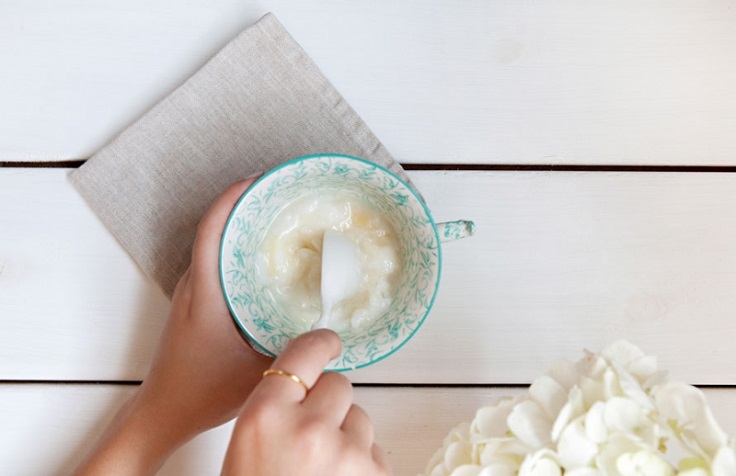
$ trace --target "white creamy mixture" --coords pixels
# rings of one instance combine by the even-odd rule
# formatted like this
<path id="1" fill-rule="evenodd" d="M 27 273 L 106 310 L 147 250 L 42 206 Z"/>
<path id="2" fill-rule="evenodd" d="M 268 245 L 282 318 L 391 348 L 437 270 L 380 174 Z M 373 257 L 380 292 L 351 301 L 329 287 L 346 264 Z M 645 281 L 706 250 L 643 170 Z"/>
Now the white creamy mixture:
<path id="1" fill-rule="evenodd" d="M 356 242 L 362 269 L 363 278 L 358 292 L 334 306 L 332 316 L 334 330 L 363 326 L 381 316 L 389 307 L 401 274 L 399 246 L 395 231 L 386 219 L 375 208 L 359 199 L 343 192 L 328 194 L 323 192 L 298 199 L 285 207 L 274 219 L 261 245 L 260 273 L 273 297 L 286 315 L 303 322 L 307 326 L 318 320 L 321 308 L 320 286 L 322 241 L 325 230 L 331 229 L 337 230 Z"/>

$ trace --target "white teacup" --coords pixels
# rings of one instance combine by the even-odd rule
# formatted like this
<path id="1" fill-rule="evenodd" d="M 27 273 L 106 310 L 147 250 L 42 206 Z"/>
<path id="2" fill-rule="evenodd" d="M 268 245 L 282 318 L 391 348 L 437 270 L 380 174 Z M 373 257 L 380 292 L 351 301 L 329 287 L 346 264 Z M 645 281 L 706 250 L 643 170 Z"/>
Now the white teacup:
<path id="1" fill-rule="evenodd" d="M 225 298 L 235 322 L 246 339 L 257 351 L 276 357 L 284 348 L 289 339 L 310 330 L 310 324 L 293 318 L 277 303 L 263 278 L 263 269 L 258 266 L 264 240 L 274 219 L 286 206 L 307 194 L 346 194 L 367 203 L 389 223 L 395 232 L 401 271 L 391 303 L 383 314 L 366 325 L 340 331 L 343 347 L 341 355 L 330 363 L 327 369 L 340 371 L 363 367 L 387 357 L 398 349 L 414 335 L 429 314 L 438 290 L 442 263 L 440 242 L 466 237 L 473 233 L 474 225 L 469 220 L 436 224 L 425 204 L 412 188 L 393 173 L 372 162 L 344 155 L 325 154 L 302 157 L 285 163 L 265 173 L 244 194 L 233 209 L 223 233 L 220 252 L 220 277 Z"/>

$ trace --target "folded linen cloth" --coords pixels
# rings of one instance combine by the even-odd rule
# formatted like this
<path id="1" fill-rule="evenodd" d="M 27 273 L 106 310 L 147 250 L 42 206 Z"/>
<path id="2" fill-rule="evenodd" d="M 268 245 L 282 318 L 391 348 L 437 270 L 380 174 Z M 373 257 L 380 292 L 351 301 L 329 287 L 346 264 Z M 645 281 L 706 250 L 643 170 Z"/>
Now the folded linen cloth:
<path id="1" fill-rule="evenodd" d="M 272 14 L 267 14 L 229 43 L 193 76 L 69 176 L 71 181 L 106 226 L 143 270 L 170 297 L 178 280 L 188 266 L 197 223 L 212 202 L 230 183 L 303 155 L 331 152 L 357 156 L 379 163 L 409 182 L 401 167 Z"/>

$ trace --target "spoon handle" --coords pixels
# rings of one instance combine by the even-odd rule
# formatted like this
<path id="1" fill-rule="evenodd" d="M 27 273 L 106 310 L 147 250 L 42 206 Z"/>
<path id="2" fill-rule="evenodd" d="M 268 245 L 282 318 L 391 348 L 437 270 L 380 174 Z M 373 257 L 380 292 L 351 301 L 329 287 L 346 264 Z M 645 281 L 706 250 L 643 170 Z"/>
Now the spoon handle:
<path id="1" fill-rule="evenodd" d="M 329 323 L 330 312 L 324 312 L 324 310 L 321 314 L 319 319 L 312 324 L 311 330 L 315 330 L 325 328 L 330 328 Z"/>

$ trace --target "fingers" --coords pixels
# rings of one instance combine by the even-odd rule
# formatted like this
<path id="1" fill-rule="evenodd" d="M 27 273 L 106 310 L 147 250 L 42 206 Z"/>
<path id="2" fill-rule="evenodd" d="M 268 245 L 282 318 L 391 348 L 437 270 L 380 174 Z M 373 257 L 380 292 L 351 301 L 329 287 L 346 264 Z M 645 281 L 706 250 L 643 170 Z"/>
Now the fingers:
<path id="1" fill-rule="evenodd" d="M 341 351 L 340 337 L 331 330 L 319 329 L 302 335 L 292 340 L 270 368 L 288 373 L 274 373 L 264 377 L 249 398 L 241 411 L 226 459 L 226 466 L 234 467 L 245 462 L 232 455 L 241 454 L 231 448 L 248 448 L 251 457 L 248 464 L 257 466 L 262 460 L 267 466 L 255 467 L 253 474 L 358 474 L 382 475 L 391 474 L 386 455 L 374 442 L 374 430 L 372 422 L 363 409 L 353 403 L 353 389 L 348 379 L 342 374 L 323 371 L 325 365 Z M 290 378 L 290 374 L 298 376 L 310 390 L 305 392 L 301 385 Z"/>
<path id="2" fill-rule="evenodd" d="M 176 284 L 172 299 L 177 300 L 179 296 L 184 294 L 187 289 L 191 274 L 191 264 Z"/>
<path id="3" fill-rule="evenodd" d="M 381 474 L 389 475 L 394 474 L 389 464 L 388 458 L 385 452 L 382 448 L 375 444 L 373 444 L 371 450 L 373 460 L 379 468 Z"/>
<path id="4" fill-rule="evenodd" d="M 345 418 L 351 408 L 353 397 L 353 389 L 352 385 L 346 377 L 341 374 L 333 372 L 323 373 L 304 400 L 303 405 L 310 414 L 318 416 L 325 419 L 333 427 L 338 428 L 342 425 Z"/>
<path id="5" fill-rule="evenodd" d="M 342 424 L 342 429 L 348 436 L 352 440 L 361 448 L 368 449 L 372 447 L 374 439 L 374 429 L 373 424 L 366 412 L 360 407 L 356 405 L 352 405 L 346 415 Z"/>
<path id="6" fill-rule="evenodd" d="M 291 340 L 282 353 L 274 362 L 271 367 L 296 375 L 306 384 L 308 388 L 312 388 L 320 377 L 325 366 L 340 353 L 341 345 L 339 336 L 331 330 L 322 329 L 303 334 Z M 258 386 L 256 398 L 283 399 L 295 402 L 301 402 L 306 396 L 303 388 L 297 383 L 286 377 L 275 375 L 264 378 Z"/>
<path id="7" fill-rule="evenodd" d="M 194 243 L 192 254 L 192 262 L 197 264 L 197 268 L 208 276 L 212 276 L 212 271 L 216 273 L 218 266 L 219 245 L 226 222 L 233 208 L 239 199 L 256 178 L 249 178 L 235 183 L 228 187 L 223 194 L 218 197 L 200 221 Z"/>

